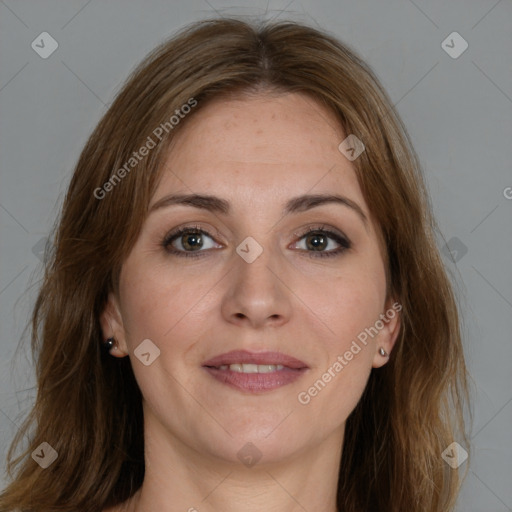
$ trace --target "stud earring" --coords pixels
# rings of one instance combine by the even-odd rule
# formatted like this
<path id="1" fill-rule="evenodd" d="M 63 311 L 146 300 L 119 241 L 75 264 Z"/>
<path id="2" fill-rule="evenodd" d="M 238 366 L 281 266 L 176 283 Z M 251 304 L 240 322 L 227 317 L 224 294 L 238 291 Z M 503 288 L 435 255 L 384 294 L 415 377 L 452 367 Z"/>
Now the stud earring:
<path id="1" fill-rule="evenodd" d="M 113 347 L 115 346 L 115 342 L 114 337 L 110 337 L 102 343 L 103 347 L 104 347 L 105 351 L 110 352 Z"/>
<path id="2" fill-rule="evenodd" d="M 387 357 L 388 355 L 388 353 L 383 349 L 385 348 L 381 347 L 379 349 L 379 354 L 384 357 Z"/>

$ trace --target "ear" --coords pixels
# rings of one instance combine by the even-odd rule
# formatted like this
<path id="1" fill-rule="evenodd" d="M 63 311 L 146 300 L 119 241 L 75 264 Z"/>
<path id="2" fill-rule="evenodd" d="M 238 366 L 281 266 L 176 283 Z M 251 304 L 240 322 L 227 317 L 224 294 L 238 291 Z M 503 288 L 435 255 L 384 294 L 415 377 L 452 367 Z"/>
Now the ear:
<path id="1" fill-rule="evenodd" d="M 372 366 L 375 368 L 379 368 L 388 362 L 389 358 L 399 334 L 401 326 L 401 315 L 402 305 L 397 301 L 391 298 L 386 303 L 385 311 L 381 314 L 379 319 L 382 323 L 383 327 L 379 332 L 375 339 L 375 353 Z M 384 349 L 388 355 L 383 357 L 379 352 L 380 347 Z"/>
<path id="2" fill-rule="evenodd" d="M 111 355 L 115 357 L 124 357 L 128 355 L 128 351 L 126 341 L 125 331 L 117 297 L 111 292 L 110 292 L 104 308 L 100 315 L 100 323 L 104 340 L 113 337 L 114 339 L 114 345 L 110 352 Z"/>

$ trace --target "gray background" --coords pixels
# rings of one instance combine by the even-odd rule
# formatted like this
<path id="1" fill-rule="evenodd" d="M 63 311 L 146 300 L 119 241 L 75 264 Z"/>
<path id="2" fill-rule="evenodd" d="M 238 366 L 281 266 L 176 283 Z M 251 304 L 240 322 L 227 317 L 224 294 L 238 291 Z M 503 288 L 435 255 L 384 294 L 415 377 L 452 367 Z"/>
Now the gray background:
<path id="1" fill-rule="evenodd" d="M 160 0 L 142 1 L 28 1 L 0 0 L 0 94 L 1 168 L 0 213 L 1 236 L 0 295 L 1 334 L 0 343 L 0 456 L 4 459 L 7 446 L 35 396 L 27 349 L 17 349 L 41 275 L 42 246 L 59 208 L 74 165 L 87 138 L 132 68 L 157 44 L 188 22 L 218 15 L 262 15 L 266 18 L 293 19 L 321 26 L 354 48 L 373 67 L 405 122 L 424 168 L 435 213 L 448 246 L 439 238 L 445 264 L 453 278 L 464 318 L 463 335 L 472 382 L 475 419 L 471 436 L 473 457 L 459 502 L 459 511 L 503 512 L 512 510 L 511 462 L 512 384 L 510 333 L 512 329 L 512 276 L 511 255 L 512 162 L 512 5 L 509 0 L 435 1 L 418 0 L 312 1 L 239 1 L 235 5 L 216 0 L 197 0 L 180 3 Z M 45 30 L 60 44 L 51 56 L 43 60 L 30 45 Z M 468 42 L 468 49 L 457 58 L 450 57 L 440 44 L 455 30 Z"/>

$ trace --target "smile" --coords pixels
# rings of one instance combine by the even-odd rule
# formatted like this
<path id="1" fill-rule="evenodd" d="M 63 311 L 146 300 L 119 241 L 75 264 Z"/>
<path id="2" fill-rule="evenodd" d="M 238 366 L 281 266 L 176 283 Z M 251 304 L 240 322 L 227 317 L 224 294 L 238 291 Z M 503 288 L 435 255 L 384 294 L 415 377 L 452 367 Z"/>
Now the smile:
<path id="1" fill-rule="evenodd" d="M 285 367 L 282 365 L 271 365 L 273 364 L 265 365 L 235 363 L 235 364 L 226 365 L 222 365 L 217 369 L 222 370 L 229 370 L 234 372 L 245 373 L 268 373 L 278 371 L 283 369 Z"/>
<path id="2" fill-rule="evenodd" d="M 203 363 L 203 367 L 216 381 L 241 391 L 252 393 L 259 393 L 274 390 L 291 383 L 300 378 L 309 368 L 304 362 L 282 353 L 274 352 L 231 351 L 215 357 Z"/>

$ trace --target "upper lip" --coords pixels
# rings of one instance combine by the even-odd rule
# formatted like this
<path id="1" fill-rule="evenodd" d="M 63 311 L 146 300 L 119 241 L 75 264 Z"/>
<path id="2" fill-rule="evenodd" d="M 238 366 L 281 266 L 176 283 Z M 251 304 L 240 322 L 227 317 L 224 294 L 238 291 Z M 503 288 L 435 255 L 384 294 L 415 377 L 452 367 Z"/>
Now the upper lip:
<path id="1" fill-rule="evenodd" d="M 203 363 L 203 366 L 214 367 L 218 367 L 224 365 L 229 365 L 238 363 L 243 364 L 272 365 L 281 365 L 293 369 L 309 368 L 304 362 L 291 356 L 278 352 L 267 351 L 265 352 L 252 352 L 244 350 L 234 350 L 214 357 Z"/>

